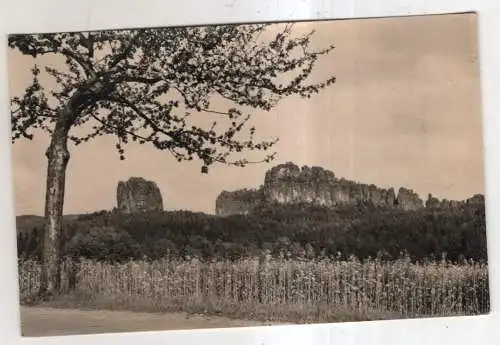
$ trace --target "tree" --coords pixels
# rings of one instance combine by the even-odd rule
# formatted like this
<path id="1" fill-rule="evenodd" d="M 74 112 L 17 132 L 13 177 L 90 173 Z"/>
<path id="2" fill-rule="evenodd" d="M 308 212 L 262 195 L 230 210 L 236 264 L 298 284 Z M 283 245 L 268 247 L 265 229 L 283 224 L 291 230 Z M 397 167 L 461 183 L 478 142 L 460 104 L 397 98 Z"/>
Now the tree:
<path id="1" fill-rule="evenodd" d="M 68 141 L 78 145 L 102 135 L 115 135 L 120 159 L 124 159 L 124 145 L 132 141 L 142 144 L 148 143 L 157 149 L 167 151 L 179 161 L 198 159 L 202 162 L 201 173 L 208 173 L 209 166 L 218 163 L 242 167 L 250 163 L 269 162 L 276 156 L 274 152 L 254 162 L 240 156 L 247 151 L 267 151 L 277 142 L 276 138 L 266 141 L 256 141 L 255 136 L 256 129 L 248 125 L 249 117 L 242 109 L 247 107 L 269 111 L 284 97 L 295 95 L 309 97 L 335 82 L 335 77 L 329 77 L 319 84 L 307 81 L 319 57 L 330 52 L 334 46 L 312 51 L 309 46 L 313 32 L 300 36 L 293 35 L 291 25 L 280 25 L 284 28 L 267 40 L 269 24 L 256 25 L 228 25 L 201 27 L 150 28 L 133 30 L 22 35 L 10 35 L 9 47 L 34 57 L 53 54 L 63 57 L 65 68 L 45 67 L 45 73 L 54 78 L 59 87 L 46 91 L 39 79 L 42 70 L 35 64 L 32 70 L 33 80 L 22 96 L 11 98 L 12 136 L 13 143 L 20 138 L 33 139 L 34 129 L 46 130 L 52 136 L 46 155 L 48 160 L 46 189 L 42 284 L 40 292 L 42 296 L 52 295 L 58 288 L 59 237 L 61 233 L 66 169 L 70 157 Z M 207 127 L 192 122 L 193 114 L 208 114 L 222 118 L 223 126 L 214 121 Z M 215 94 L 232 103 L 230 109 L 214 109 L 211 105 Z M 72 129 L 83 126 L 90 131 L 84 135 L 76 135 Z M 248 131 L 248 137 L 241 138 L 242 130 Z"/>
<path id="2" fill-rule="evenodd" d="M 118 230 L 111 226 L 94 226 L 94 227 L 82 229 L 64 245 L 64 251 L 70 256 L 75 258 L 82 257 L 99 260 L 116 261 L 121 261 L 137 257 L 139 250 L 139 246 L 131 237 L 127 232 Z"/>

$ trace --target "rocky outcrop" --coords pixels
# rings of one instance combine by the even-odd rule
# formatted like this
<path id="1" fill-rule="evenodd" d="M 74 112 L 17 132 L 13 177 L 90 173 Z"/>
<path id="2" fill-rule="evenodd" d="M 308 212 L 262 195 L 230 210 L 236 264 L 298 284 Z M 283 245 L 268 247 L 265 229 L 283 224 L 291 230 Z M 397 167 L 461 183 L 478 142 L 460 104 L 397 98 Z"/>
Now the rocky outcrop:
<path id="1" fill-rule="evenodd" d="M 134 213 L 144 211 L 163 210 L 163 201 L 160 189 L 155 182 L 146 180 L 140 177 L 131 177 L 128 181 L 119 181 L 117 188 L 117 206 L 119 211 L 126 213 Z"/>
<path id="2" fill-rule="evenodd" d="M 427 200 L 425 203 L 425 207 L 428 208 L 438 208 L 442 205 L 439 199 L 435 197 L 431 194 L 429 192 Z"/>
<path id="3" fill-rule="evenodd" d="M 405 188 L 400 188 L 397 195 L 395 202 L 398 208 L 406 210 L 415 210 L 423 207 L 424 205 L 423 201 L 419 197 L 415 192 L 409 189 Z"/>
<path id="4" fill-rule="evenodd" d="M 232 192 L 224 191 L 217 196 L 216 203 L 216 214 L 218 215 L 225 216 L 233 214 L 246 214 L 254 208 L 264 202 L 262 188 L 257 189 L 245 189 L 239 190 Z"/>
<path id="5" fill-rule="evenodd" d="M 466 203 L 471 204 L 476 204 L 474 205 L 483 204 L 485 203 L 485 199 L 484 195 L 479 194 L 475 194 L 470 198 L 466 200 Z"/>
<path id="6" fill-rule="evenodd" d="M 429 194 L 425 206 L 426 208 L 441 209 L 457 209 L 465 205 L 473 205 L 484 204 L 485 200 L 484 196 L 480 194 L 476 194 L 472 196 L 472 197 L 462 201 L 444 199 L 440 200 L 432 196 L 432 194 Z"/>
<path id="7" fill-rule="evenodd" d="M 449 208 L 458 206 L 459 202 L 446 200 L 440 201 L 429 194 L 428 199 L 425 203 L 413 190 L 406 188 L 400 188 L 396 194 L 393 188 L 384 189 L 371 184 L 365 184 L 336 177 L 333 172 L 319 167 L 309 167 L 305 166 L 301 168 L 291 162 L 278 165 L 265 172 L 264 185 L 258 189 L 250 190 L 240 190 L 232 192 L 223 191 L 216 200 L 216 214 L 225 216 L 231 214 L 245 214 L 249 212 L 256 206 L 262 203 L 274 202 L 283 204 L 306 203 L 320 205 L 333 208 L 342 205 L 370 205 L 408 210 L 415 210 L 425 207 L 431 208 L 444 207 Z M 485 202 L 481 195 L 477 195 L 465 202 Z"/>
<path id="8" fill-rule="evenodd" d="M 395 194 L 393 189 L 385 189 L 379 188 L 374 185 L 362 184 L 342 179 L 337 179 L 333 172 L 319 167 L 309 167 L 305 166 L 301 168 L 292 163 L 286 163 L 274 167 L 266 173 L 263 189 L 266 201 L 282 203 L 309 203 L 332 207 L 345 204 L 358 204 L 371 203 L 377 206 L 394 206 L 395 202 Z"/>

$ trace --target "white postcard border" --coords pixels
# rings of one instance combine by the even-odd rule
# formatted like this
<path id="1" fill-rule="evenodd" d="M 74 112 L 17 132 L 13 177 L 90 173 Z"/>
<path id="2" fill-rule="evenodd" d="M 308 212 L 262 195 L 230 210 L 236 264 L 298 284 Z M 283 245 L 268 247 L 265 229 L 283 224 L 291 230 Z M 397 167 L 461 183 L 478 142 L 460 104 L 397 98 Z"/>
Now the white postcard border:
<path id="1" fill-rule="evenodd" d="M 166 1 L 110 0 L 103 1 L 93 0 L 17 0 L 0 2 L 0 10 L 2 35 L 0 39 L 0 55 L 2 80 L 0 84 L 1 126 L 0 167 L 1 181 L 0 216 L 3 223 L 0 238 L 2 263 L 0 267 L 0 344 L 39 344 L 148 345 L 152 344 L 215 345 L 229 344 L 233 345 L 323 345 L 332 344 L 387 345 L 438 344 L 442 345 L 477 344 L 500 344 L 500 316 L 495 312 L 500 306 L 500 214 L 496 210 L 500 205 L 500 2 L 496 0 L 304 0 L 170 0 Z M 147 332 L 76 336 L 20 338 L 20 329 L 15 228 L 10 147 L 10 117 L 8 105 L 8 75 L 14 71 L 7 71 L 7 33 L 18 33 L 91 30 L 153 26 L 247 22 L 358 18 L 466 12 L 475 11 L 479 14 L 480 50 L 479 55 L 481 74 L 486 181 L 487 234 L 490 276 L 492 313 L 485 316 L 330 324 L 157 332 Z"/>

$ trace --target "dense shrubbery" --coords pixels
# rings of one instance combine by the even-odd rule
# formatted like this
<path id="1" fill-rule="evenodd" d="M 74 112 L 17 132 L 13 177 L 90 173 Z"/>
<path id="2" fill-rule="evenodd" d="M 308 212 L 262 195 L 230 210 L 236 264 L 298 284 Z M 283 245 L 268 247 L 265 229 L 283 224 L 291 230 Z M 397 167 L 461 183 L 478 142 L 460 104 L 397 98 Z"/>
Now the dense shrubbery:
<path id="1" fill-rule="evenodd" d="M 436 257 L 446 253 L 449 260 L 460 261 L 465 258 L 486 261 L 486 238 L 484 204 L 477 205 L 465 204 L 456 209 L 424 209 L 413 211 L 377 208 L 369 206 L 344 207 L 333 210 L 309 205 L 265 205 L 250 214 L 222 217 L 186 211 L 152 212 L 130 215 L 104 211 L 66 219 L 63 252 L 66 256 L 83 257 L 91 259 L 118 261 L 133 259 L 157 259 L 167 256 L 196 256 L 202 258 L 220 258 L 233 259 L 255 255 L 267 249 L 277 256 L 296 257 L 338 256 L 347 257 L 353 255 L 361 259 L 376 257 L 390 259 L 399 257 L 404 251 L 413 259 Z M 27 231 L 22 220 L 18 219 L 19 234 L 18 239 L 19 256 L 34 258 L 39 257 L 41 225 L 34 225 L 30 222 L 31 230 Z"/>

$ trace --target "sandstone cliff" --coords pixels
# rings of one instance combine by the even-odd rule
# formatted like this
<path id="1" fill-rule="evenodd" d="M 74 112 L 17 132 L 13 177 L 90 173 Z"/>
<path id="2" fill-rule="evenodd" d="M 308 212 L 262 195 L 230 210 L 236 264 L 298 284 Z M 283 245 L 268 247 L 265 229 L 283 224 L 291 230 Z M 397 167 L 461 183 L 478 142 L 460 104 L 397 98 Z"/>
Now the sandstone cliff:
<path id="1" fill-rule="evenodd" d="M 394 206 L 396 199 L 395 194 L 393 189 L 382 189 L 373 185 L 361 184 L 343 179 L 337 179 L 333 172 L 324 169 L 319 167 L 304 167 L 300 168 L 296 165 L 292 163 L 285 163 L 272 168 L 266 173 L 263 190 L 266 200 L 273 202 L 286 203 L 309 203 L 322 205 L 330 207 L 345 204 L 357 204 L 370 202 L 378 206 Z M 409 201 L 407 206 L 411 206 Z"/>
<path id="2" fill-rule="evenodd" d="M 125 213 L 131 213 L 154 210 L 163 210 L 163 201 L 160 189 L 155 182 L 148 181 L 140 177 L 132 177 L 127 181 L 119 181 L 117 188 L 117 202 L 118 210 Z"/>
<path id="3" fill-rule="evenodd" d="M 445 208 L 450 209 L 457 208 L 463 205 L 468 204 L 484 204 L 485 200 L 484 196 L 480 194 L 476 194 L 472 196 L 472 197 L 462 201 L 444 199 L 440 200 L 432 196 L 432 194 L 428 194 L 428 198 L 425 204 L 425 208 Z"/>
<path id="4" fill-rule="evenodd" d="M 231 192 L 224 191 L 220 193 L 216 200 L 216 214 L 218 215 L 225 216 L 233 214 L 246 214 L 252 210 L 255 207 L 264 202 L 264 196 L 262 192 L 262 188 L 258 189 L 244 189 Z"/>
<path id="5" fill-rule="evenodd" d="M 414 210 L 426 207 L 458 207 L 459 202 L 446 200 L 440 201 L 430 195 L 425 204 L 415 192 L 406 188 L 400 188 L 397 193 L 393 188 L 384 189 L 371 184 L 364 184 L 336 177 L 334 173 L 320 167 L 309 167 L 305 166 L 301 168 L 289 162 L 272 167 L 266 172 L 263 186 L 257 189 L 248 189 L 231 192 L 225 191 L 220 194 L 216 201 L 216 214 L 225 216 L 231 214 L 246 214 L 255 206 L 265 202 L 289 203 L 306 203 L 332 207 L 343 205 L 352 205 L 369 204 L 377 206 L 396 208 L 407 210 Z M 465 202 L 481 202 L 481 196 L 477 195 Z"/>

